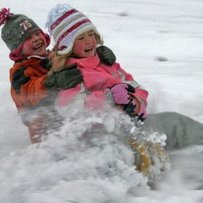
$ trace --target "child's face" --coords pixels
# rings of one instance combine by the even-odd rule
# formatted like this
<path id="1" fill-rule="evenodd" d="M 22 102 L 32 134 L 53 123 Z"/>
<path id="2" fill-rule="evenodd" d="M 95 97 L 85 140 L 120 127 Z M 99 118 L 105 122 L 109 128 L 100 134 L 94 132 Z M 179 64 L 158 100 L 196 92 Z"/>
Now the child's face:
<path id="1" fill-rule="evenodd" d="M 41 56 L 45 56 L 46 54 L 47 41 L 46 40 L 44 36 L 41 31 L 37 31 L 33 33 L 24 43 L 22 49 L 22 54 L 27 57 L 27 56 L 36 55 Z"/>
<path id="2" fill-rule="evenodd" d="M 86 58 L 95 55 L 96 51 L 97 40 L 96 40 L 94 31 L 91 30 L 82 34 L 78 37 L 76 39 L 73 46 L 72 53 L 75 56 L 79 58 Z"/>

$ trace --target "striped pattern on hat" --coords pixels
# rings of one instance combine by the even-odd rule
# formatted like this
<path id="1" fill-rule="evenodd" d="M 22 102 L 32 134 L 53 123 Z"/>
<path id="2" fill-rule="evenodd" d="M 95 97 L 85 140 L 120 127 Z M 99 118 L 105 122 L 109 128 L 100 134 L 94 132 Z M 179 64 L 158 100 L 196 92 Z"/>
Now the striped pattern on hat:
<path id="1" fill-rule="evenodd" d="M 92 30 L 98 35 L 100 36 L 96 28 L 90 20 L 81 12 L 73 8 L 70 5 L 66 4 L 58 4 L 55 8 L 51 9 L 48 16 L 47 24 L 51 37 L 52 35 L 56 44 L 57 53 L 61 55 L 64 54 L 69 54 L 72 50 L 75 39 L 80 35 L 85 32 Z"/>

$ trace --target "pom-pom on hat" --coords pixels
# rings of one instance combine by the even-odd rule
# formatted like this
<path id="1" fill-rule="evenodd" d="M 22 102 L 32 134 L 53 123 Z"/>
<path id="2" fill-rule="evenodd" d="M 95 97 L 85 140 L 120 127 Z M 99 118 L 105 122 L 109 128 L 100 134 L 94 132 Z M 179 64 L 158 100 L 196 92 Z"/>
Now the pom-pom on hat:
<path id="1" fill-rule="evenodd" d="M 10 13 L 10 9 L 3 8 L 0 12 L 0 25 L 4 25 L 2 29 L 1 36 L 3 40 L 9 49 L 12 51 L 20 46 L 34 31 L 41 30 L 37 24 L 31 19 L 24 15 Z"/>
<path id="2" fill-rule="evenodd" d="M 100 39 L 101 41 L 100 35 L 96 28 L 90 20 L 84 14 L 67 4 L 58 4 L 55 8 L 51 9 L 48 15 L 48 17 L 46 25 L 48 27 L 50 34 L 53 38 L 56 44 L 55 48 L 56 48 L 58 54 L 61 55 L 66 54 L 70 54 L 72 50 L 74 42 L 77 37 L 83 33 L 88 31 L 93 30 L 95 33 Z"/>

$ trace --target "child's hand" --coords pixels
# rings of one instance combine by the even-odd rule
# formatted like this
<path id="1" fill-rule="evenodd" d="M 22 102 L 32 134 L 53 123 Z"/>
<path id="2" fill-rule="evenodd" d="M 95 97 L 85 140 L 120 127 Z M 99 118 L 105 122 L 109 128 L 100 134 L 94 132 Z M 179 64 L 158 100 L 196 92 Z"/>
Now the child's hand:
<path id="1" fill-rule="evenodd" d="M 135 90 L 133 89 L 135 88 L 130 85 L 123 83 L 119 84 L 117 84 L 112 87 L 111 90 L 112 95 L 115 103 L 118 104 L 127 104 L 129 103 L 131 99 L 129 93 L 129 92 L 133 93 Z"/>
<path id="2" fill-rule="evenodd" d="M 114 64 L 116 60 L 116 56 L 115 55 L 111 49 L 107 47 L 102 45 L 102 46 L 97 47 L 96 51 L 102 63 L 107 64 L 105 65 L 110 66 Z"/>
<path id="3" fill-rule="evenodd" d="M 76 66 L 72 66 L 71 68 L 65 69 L 62 70 L 57 72 L 53 72 L 44 82 L 45 87 L 48 89 L 53 90 L 68 89 L 76 87 L 79 84 L 83 81 L 83 78 L 81 73 L 79 69 L 76 68 Z"/>
<path id="4" fill-rule="evenodd" d="M 135 117 L 138 119 L 136 120 L 144 121 L 146 117 L 146 103 L 139 98 L 132 95 L 131 100 L 128 104 L 124 105 L 124 106 L 123 110 L 131 117 Z"/>
<path id="5" fill-rule="evenodd" d="M 50 51 L 52 52 L 49 52 L 48 57 L 49 60 L 51 61 L 52 65 L 51 71 L 53 72 L 57 72 L 62 70 L 65 66 L 66 60 L 67 59 L 66 56 L 62 55 L 64 56 L 57 55 L 54 51 Z"/>
<path id="6" fill-rule="evenodd" d="M 143 121 L 146 117 L 146 102 L 139 96 L 143 96 L 143 94 L 147 91 L 143 90 L 138 90 L 136 91 L 134 87 L 128 84 L 122 83 L 121 84 L 117 84 L 112 87 L 111 90 L 112 95 L 115 103 L 122 106 L 124 111 L 130 116 L 133 117 L 137 117 L 137 119 Z M 133 94 L 137 91 L 137 95 Z"/>
<path id="7" fill-rule="evenodd" d="M 138 119 L 136 120 L 144 121 L 146 116 L 145 116 L 144 112 L 139 112 L 140 106 L 140 105 L 136 99 L 132 99 L 134 100 L 131 100 L 128 104 L 124 105 L 123 110 L 131 117 L 135 117 Z"/>

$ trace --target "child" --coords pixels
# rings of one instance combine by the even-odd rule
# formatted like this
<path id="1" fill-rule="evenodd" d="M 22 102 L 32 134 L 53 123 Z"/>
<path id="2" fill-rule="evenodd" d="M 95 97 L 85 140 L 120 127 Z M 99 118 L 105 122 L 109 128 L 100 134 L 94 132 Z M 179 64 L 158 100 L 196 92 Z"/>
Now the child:
<path id="1" fill-rule="evenodd" d="M 50 64 L 47 58 L 47 48 L 50 42 L 50 39 L 48 35 L 44 33 L 34 21 L 26 16 L 20 14 L 16 15 L 9 12 L 9 9 L 3 8 L 0 13 L 0 25 L 5 25 L 2 29 L 2 39 L 10 50 L 11 51 L 9 55 L 10 59 L 14 61 L 14 65 L 10 70 L 11 94 L 22 120 L 28 127 L 30 138 L 32 143 L 38 142 L 42 134 L 46 134 L 48 126 L 54 126 L 52 130 L 57 130 L 57 121 L 59 125 L 61 120 L 54 108 L 51 107 L 51 96 L 48 89 L 54 88 L 54 86 L 48 88 L 44 85 L 55 78 L 48 76 Z M 65 75 L 68 82 L 71 76 L 71 88 L 77 84 L 82 81 L 81 75 L 77 69 L 67 70 L 68 74 L 63 74 L 64 77 Z M 55 84 L 55 88 L 69 88 L 69 83 L 64 84 Z M 62 73 L 58 73 L 58 78 L 54 77 L 58 80 Z M 53 125 L 48 125 L 53 121 Z"/>
<path id="2" fill-rule="evenodd" d="M 59 102 L 63 105 L 70 104 L 71 100 L 72 99 L 82 92 L 87 92 L 85 99 L 86 105 L 89 105 L 89 100 L 91 103 L 91 98 L 94 97 L 99 98 L 96 102 L 96 106 L 101 106 L 97 104 L 99 103 L 102 97 L 104 100 L 109 98 L 107 95 L 112 93 L 115 104 L 122 105 L 122 107 L 126 112 L 132 116 L 135 115 L 139 115 L 140 119 L 145 118 L 146 114 L 145 110 L 147 102 L 147 91 L 140 88 L 140 86 L 133 80 L 132 76 L 124 71 L 119 64 L 115 63 L 110 67 L 108 67 L 100 63 L 100 61 L 95 53 L 95 47 L 99 44 L 103 44 L 99 33 L 96 28 L 86 16 L 80 12 L 72 8 L 68 5 L 59 5 L 50 11 L 47 24 L 50 32 L 54 39 L 56 44 L 55 48 L 60 57 L 67 57 L 66 64 L 77 64 L 77 67 L 81 70 L 83 77 L 83 83 L 71 90 L 71 89 L 60 92 Z M 203 142 L 203 126 L 202 124 L 176 112 L 164 112 L 151 115 L 147 118 L 144 127 L 148 130 L 153 130 L 164 133 L 168 136 L 167 147 L 175 148 L 176 147 L 186 146 L 190 144 L 198 144 Z"/>
<path id="3" fill-rule="evenodd" d="M 123 70 L 118 63 L 114 63 L 110 67 L 102 64 L 96 52 L 96 47 L 103 44 L 99 32 L 89 19 L 82 13 L 66 4 L 61 5 L 58 5 L 49 12 L 47 24 L 51 35 L 55 41 L 55 48 L 56 54 L 52 56 L 53 64 L 59 56 L 61 60 L 63 60 L 65 65 L 68 66 L 75 64 L 81 72 L 83 77 L 83 82 L 72 89 L 62 90 L 60 92 L 58 98 L 59 105 L 71 107 L 71 103 L 75 102 L 80 97 L 84 98 L 84 105 L 86 108 L 101 109 L 107 102 L 116 107 L 120 107 L 131 116 L 138 116 L 139 119 L 143 120 L 146 116 L 146 109 L 148 92 L 140 87 L 130 74 Z M 153 151 L 157 149 L 157 153 L 162 159 L 168 159 L 163 148 L 159 145 L 144 146 L 135 141 L 130 141 L 129 143 L 132 147 L 140 156 L 136 156 L 136 167 L 146 175 L 150 175 L 150 169 L 153 163 L 152 157 L 150 157 L 147 147 L 151 149 L 153 147 Z M 57 68 L 57 64 L 53 67 Z M 161 170 L 165 170 L 162 167 Z"/>
<path id="4" fill-rule="evenodd" d="M 51 10 L 49 14 L 47 25 L 49 29 L 50 33 L 53 37 L 56 43 L 55 48 L 56 54 L 68 59 L 64 63 L 67 66 L 75 64 L 81 72 L 83 77 L 83 83 L 79 84 L 73 89 L 66 90 L 59 92 L 59 105 L 69 105 L 82 91 L 85 95 L 84 102 L 85 106 L 89 107 L 93 107 L 97 106 L 101 107 L 103 103 L 108 102 L 108 97 L 112 101 L 111 94 L 113 97 L 114 104 L 121 106 L 129 115 L 138 115 L 142 119 L 144 119 L 146 115 L 146 110 L 148 92 L 140 87 L 130 74 L 123 70 L 118 63 L 114 63 L 110 67 L 102 63 L 96 52 L 96 47 L 103 44 L 101 37 L 97 29 L 85 15 L 66 4 L 62 4 Z M 57 60 L 53 57 L 53 61 Z"/>
<path id="5" fill-rule="evenodd" d="M 53 131 L 57 130 L 57 126 L 59 126 L 62 119 L 57 113 L 52 104 L 52 98 L 56 91 L 60 89 L 66 89 L 74 87 L 83 80 L 79 70 L 73 67 L 57 72 L 52 73 L 50 70 L 51 65 L 47 57 L 50 52 L 46 49 L 50 42 L 49 36 L 43 32 L 37 24 L 31 19 L 26 16 L 19 14 L 15 15 L 11 13 L 9 9 L 4 8 L 0 12 L 0 25 L 5 25 L 2 29 L 2 39 L 10 50 L 11 51 L 9 55 L 10 59 L 14 61 L 14 66 L 10 69 L 11 95 L 14 101 L 23 121 L 28 127 L 30 138 L 32 143 L 39 142 L 40 138 L 43 134 L 48 134 L 48 131 Z M 107 47 L 102 47 L 97 50 L 105 64 L 110 64 L 115 60 L 115 56 Z"/>

